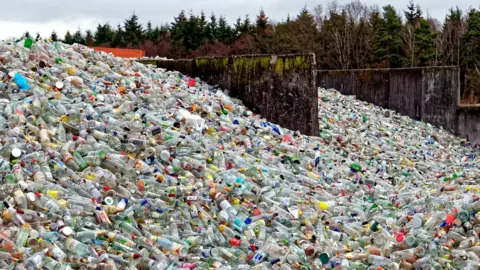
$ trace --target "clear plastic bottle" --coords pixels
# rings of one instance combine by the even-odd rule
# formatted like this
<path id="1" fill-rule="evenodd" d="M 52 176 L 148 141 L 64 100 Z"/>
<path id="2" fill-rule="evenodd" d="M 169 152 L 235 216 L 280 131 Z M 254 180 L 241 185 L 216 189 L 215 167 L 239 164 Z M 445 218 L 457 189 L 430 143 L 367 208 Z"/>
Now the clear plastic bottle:
<path id="1" fill-rule="evenodd" d="M 89 254 L 89 249 L 87 245 L 82 243 L 77 240 L 73 238 L 70 238 L 66 240 L 65 244 L 65 248 L 69 251 L 80 256 L 84 256 L 88 254 Z"/>

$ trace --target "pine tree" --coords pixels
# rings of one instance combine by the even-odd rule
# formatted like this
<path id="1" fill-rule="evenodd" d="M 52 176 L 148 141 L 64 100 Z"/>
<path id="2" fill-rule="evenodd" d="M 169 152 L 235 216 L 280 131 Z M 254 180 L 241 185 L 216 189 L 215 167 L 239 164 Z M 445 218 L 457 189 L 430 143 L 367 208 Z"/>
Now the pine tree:
<path id="1" fill-rule="evenodd" d="M 419 6 L 414 4 L 413 0 L 409 0 L 409 5 L 407 7 L 407 11 L 404 11 L 405 17 L 408 25 L 409 24 L 416 25 L 419 20 L 422 16 L 422 12 Z"/>
<path id="2" fill-rule="evenodd" d="M 462 38 L 462 64 L 468 68 L 473 68 L 480 69 L 480 11 L 475 9 L 471 9 L 468 14 L 468 18 L 466 24 L 466 29 L 464 34 Z"/>
<path id="3" fill-rule="evenodd" d="M 179 42 L 183 42 L 184 36 L 184 30 L 187 19 L 185 15 L 185 11 L 181 9 L 181 11 L 177 17 L 174 17 L 174 22 L 171 23 L 171 27 L 170 30 L 172 37 L 173 41 L 178 43 Z"/>
<path id="4" fill-rule="evenodd" d="M 210 21 L 207 24 L 206 28 L 206 32 L 205 34 L 207 39 L 211 42 L 217 41 L 218 31 L 217 27 L 218 28 L 216 16 L 213 12 L 210 17 Z"/>
<path id="5" fill-rule="evenodd" d="M 132 47 L 132 48 L 137 46 L 143 39 L 143 35 L 144 35 L 142 27 L 140 23 L 138 22 L 139 20 L 138 16 L 134 13 L 133 13 L 131 17 L 125 20 L 124 25 L 124 39 L 125 41 L 127 46 Z"/>
<path id="6" fill-rule="evenodd" d="M 246 15 L 242 25 L 241 32 L 242 33 L 252 33 L 254 27 L 253 26 L 250 19 L 249 15 Z"/>
<path id="7" fill-rule="evenodd" d="M 155 41 L 160 37 L 161 32 L 160 27 L 156 26 L 152 31 L 152 32 L 150 36 L 150 40 Z"/>
<path id="8" fill-rule="evenodd" d="M 113 38 L 114 32 L 111 27 L 109 23 L 103 24 L 105 25 L 98 24 L 93 38 L 95 42 L 96 45 L 98 45 L 111 42 Z"/>
<path id="9" fill-rule="evenodd" d="M 205 33 L 206 20 L 203 14 L 199 17 L 196 16 L 191 12 L 188 19 L 182 26 L 182 36 L 183 44 L 187 51 L 191 52 L 199 48 L 204 42 L 206 38 Z"/>
<path id="10" fill-rule="evenodd" d="M 419 20 L 419 27 L 415 30 L 416 52 L 418 56 L 418 66 L 425 66 L 429 65 L 435 61 L 436 51 L 435 39 L 437 34 L 433 32 L 430 25 L 428 21 L 423 18 Z"/>
<path id="11" fill-rule="evenodd" d="M 57 42 L 58 40 L 58 36 L 56 32 L 55 31 L 54 29 L 51 34 L 50 38 L 52 41 L 53 42 Z"/>
<path id="12" fill-rule="evenodd" d="M 401 67 L 404 60 L 403 48 L 403 44 L 400 34 L 401 36 L 402 23 L 401 19 L 396 11 L 392 5 L 388 5 L 383 7 L 384 11 L 382 20 L 380 22 L 380 27 L 378 32 L 377 41 L 377 52 L 379 60 L 383 63 L 383 65 L 390 68 L 394 68 Z"/>
<path id="13" fill-rule="evenodd" d="M 222 16 L 220 16 L 218 23 L 218 41 L 223 42 L 221 43 L 229 44 L 234 41 L 232 39 L 233 37 L 233 31 L 231 27 L 226 20 L 226 18 Z"/>
<path id="14" fill-rule="evenodd" d="M 295 21 L 293 22 L 295 38 L 298 48 L 298 52 L 305 52 L 303 53 L 313 52 L 315 49 L 315 42 L 316 42 L 315 38 L 318 34 L 318 31 L 315 22 L 314 18 L 307 8 L 306 5 L 300 12 Z"/>
<path id="15" fill-rule="evenodd" d="M 262 10 L 261 8 L 260 13 L 257 17 L 256 22 L 256 28 L 260 31 L 261 31 L 267 28 L 268 22 L 268 18 L 265 13 L 263 9 Z"/>
<path id="16" fill-rule="evenodd" d="M 146 34 L 147 39 L 152 40 L 154 40 L 153 35 L 153 30 L 152 26 L 151 21 L 148 21 L 146 30 L 145 34 Z"/>
<path id="17" fill-rule="evenodd" d="M 443 64 L 448 65 L 460 65 L 461 38 L 463 34 L 464 30 L 463 14 L 461 10 L 457 7 L 456 9 L 451 8 L 445 18 L 441 33 L 441 47 L 443 58 Z"/>
<path id="18" fill-rule="evenodd" d="M 255 39 L 258 43 L 261 49 L 260 53 L 267 54 L 274 53 L 277 43 L 274 38 L 273 33 L 273 28 L 268 19 L 263 9 L 262 9 L 256 19 L 255 28 Z"/>
<path id="19" fill-rule="evenodd" d="M 126 46 L 126 42 L 124 38 L 125 35 L 123 30 L 120 24 L 119 25 L 118 23 L 117 28 L 112 37 L 111 44 L 112 47 L 122 47 Z"/>
<path id="20" fill-rule="evenodd" d="M 242 26 L 242 22 L 241 17 L 238 17 L 232 29 L 234 30 L 235 34 L 236 34 L 235 39 L 238 39 L 242 34 L 241 28 Z"/>
<path id="21" fill-rule="evenodd" d="M 160 38 L 165 39 L 169 38 L 170 36 L 170 25 L 167 23 L 166 23 L 160 27 L 159 36 Z"/>
<path id="22" fill-rule="evenodd" d="M 195 16 L 191 11 L 188 18 L 188 20 L 183 9 L 178 16 L 174 18 L 174 22 L 172 22 L 170 30 L 170 34 L 173 42 L 174 48 L 177 52 L 181 52 L 185 51 L 190 53 L 197 49 L 207 41 L 210 34 L 208 30 L 206 19 L 202 11 L 200 16 Z"/>
<path id="23" fill-rule="evenodd" d="M 73 38 L 70 32 L 70 31 L 67 30 L 66 35 L 65 33 L 64 43 L 69 44 L 73 44 L 74 42 L 73 43 Z"/>
<path id="24" fill-rule="evenodd" d="M 115 34 L 115 31 L 109 23 L 106 23 L 104 26 L 105 42 L 111 42 Z"/>
<path id="25" fill-rule="evenodd" d="M 207 35 L 207 22 L 206 17 L 203 11 L 202 11 L 199 18 L 198 19 L 198 23 L 197 25 L 198 31 L 197 35 L 199 40 L 201 44 L 200 45 L 204 43 L 204 42 L 208 40 Z"/>
<path id="26" fill-rule="evenodd" d="M 156 41 L 159 39 L 163 40 L 167 40 L 169 37 L 169 25 L 167 22 L 166 24 L 159 26 L 161 27 L 157 26 L 152 30 L 151 39 L 152 41 Z"/>
<path id="27" fill-rule="evenodd" d="M 405 59 L 405 66 L 413 67 L 419 65 L 419 56 L 418 54 L 419 48 L 416 47 L 418 42 L 417 30 L 420 25 L 420 23 L 422 12 L 419 6 L 415 6 L 412 0 L 410 0 L 409 4 L 407 7 L 407 11 L 404 12 L 406 19 L 406 23 L 404 27 L 402 35 L 405 45 L 404 44 L 406 58 Z M 423 29 L 424 32 L 427 29 Z"/>
<path id="28" fill-rule="evenodd" d="M 295 39 L 297 34 L 293 32 L 294 29 L 293 22 L 288 23 L 287 21 L 278 23 L 275 27 L 274 38 L 276 45 L 277 45 L 275 49 L 276 53 L 283 54 L 288 54 L 298 52 L 299 48 L 297 47 L 297 43 Z"/>
<path id="29" fill-rule="evenodd" d="M 86 45 L 89 46 L 93 46 L 95 44 L 93 35 L 91 30 L 87 30 L 86 32 L 85 41 Z"/>
<path id="30" fill-rule="evenodd" d="M 304 6 L 297 17 L 297 19 L 306 18 L 311 19 L 313 22 L 313 17 L 310 13 L 306 6 Z M 288 13 L 288 18 L 290 18 L 290 16 Z M 287 19 L 287 23 L 288 21 L 290 19 Z"/>
<path id="31" fill-rule="evenodd" d="M 247 14 L 243 20 L 239 17 L 237 20 L 237 22 L 234 29 L 236 33 L 238 33 L 239 36 L 243 36 L 241 35 L 252 33 L 253 27 L 251 23 L 250 19 L 248 15 Z"/>
<path id="32" fill-rule="evenodd" d="M 474 9 L 469 10 L 466 22 L 466 28 L 462 38 L 461 53 L 461 65 L 465 71 L 465 88 L 462 94 L 462 99 L 468 99 L 470 103 L 478 103 L 480 95 L 480 11 Z"/>
<path id="33" fill-rule="evenodd" d="M 370 31 L 368 34 L 367 33 L 370 46 L 369 47 L 370 52 L 369 53 L 369 57 L 368 61 L 370 65 L 370 67 L 374 67 L 375 65 L 376 64 L 380 62 L 377 57 L 377 46 L 379 42 L 377 42 L 377 38 L 380 36 L 379 33 L 381 23 L 382 19 L 381 18 L 381 14 L 378 8 L 379 7 L 374 7 L 370 14 L 369 18 L 368 19 L 368 23 L 370 27 Z"/>
<path id="34" fill-rule="evenodd" d="M 77 43 L 80 44 L 85 45 L 85 37 L 83 35 L 81 30 L 79 28 L 74 34 L 72 38 L 73 43 Z"/>

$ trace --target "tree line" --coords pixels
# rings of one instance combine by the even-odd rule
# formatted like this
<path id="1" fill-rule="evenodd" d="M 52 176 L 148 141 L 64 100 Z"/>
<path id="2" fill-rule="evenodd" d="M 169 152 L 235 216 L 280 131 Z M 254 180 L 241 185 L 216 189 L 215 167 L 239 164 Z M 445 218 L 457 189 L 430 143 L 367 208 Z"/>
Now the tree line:
<path id="1" fill-rule="evenodd" d="M 238 54 L 281 54 L 315 52 L 319 69 L 386 68 L 436 66 L 443 65 L 459 65 L 466 71 L 465 79 L 468 83 L 463 94 L 463 102 L 479 103 L 480 89 L 480 11 L 474 8 L 464 11 L 458 8 L 450 8 L 442 24 L 436 19 L 424 14 L 420 6 L 411 0 L 404 10 L 398 11 L 391 5 L 380 7 L 365 4 L 358 0 L 353 0 L 343 5 L 335 1 L 316 6 L 310 10 L 305 7 L 295 16 L 288 16 L 280 22 L 272 21 L 262 9 L 254 20 L 247 16 L 238 18 L 232 26 L 224 16 L 211 14 L 208 18 L 203 12 L 199 15 L 182 11 L 169 23 L 154 27 L 149 21 L 145 27 L 140 23 L 137 15 L 133 14 L 121 24 L 113 26 L 108 23 L 98 25 L 95 30 L 67 32 L 62 41 L 70 44 L 77 43 L 94 46 L 144 49 L 147 56 L 162 56 L 172 58 L 186 58 L 198 56 L 216 56 Z M 60 39 L 54 30 L 49 38 L 55 41 Z"/>

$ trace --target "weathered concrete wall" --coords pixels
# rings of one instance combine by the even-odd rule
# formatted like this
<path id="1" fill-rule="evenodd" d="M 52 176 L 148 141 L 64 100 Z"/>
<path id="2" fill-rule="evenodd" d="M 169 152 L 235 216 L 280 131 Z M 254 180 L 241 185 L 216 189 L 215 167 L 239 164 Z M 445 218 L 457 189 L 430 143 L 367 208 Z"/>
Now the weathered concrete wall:
<path id="1" fill-rule="evenodd" d="M 225 57 L 218 57 L 196 58 L 192 60 L 167 60 L 155 61 L 158 67 L 179 71 L 184 74 L 200 78 L 211 84 L 217 85 L 223 89 L 227 89 L 230 96 L 240 99 L 248 108 L 261 115 L 270 121 L 292 130 L 298 130 L 304 134 L 318 136 L 318 105 L 316 81 L 315 54 L 300 54 L 298 55 L 248 55 Z"/>
<path id="2" fill-rule="evenodd" d="M 156 64 L 158 67 L 158 63 L 161 62 L 162 66 L 161 67 L 166 69 L 169 70 L 177 70 L 181 69 L 183 74 L 191 74 L 193 71 L 194 64 L 193 60 L 189 59 L 180 59 L 178 60 L 171 60 L 151 61 L 145 62 L 143 63 Z"/>
<path id="3" fill-rule="evenodd" d="M 378 105 L 384 107 L 388 106 L 389 102 L 389 73 L 387 69 L 383 70 L 380 69 L 376 70 L 341 70 L 319 71 L 317 73 L 317 86 L 329 86 L 326 88 L 334 88 L 346 95 L 354 95 L 358 98 Z"/>
<path id="4" fill-rule="evenodd" d="M 317 71 L 317 84 L 322 87 L 329 88 L 334 88 L 346 95 L 355 95 L 358 99 L 366 101 L 382 107 L 392 109 L 404 115 L 407 115 L 415 119 L 420 119 L 422 84 L 423 77 L 421 68 L 416 68 L 412 69 L 376 69 L 354 70 L 345 70 Z"/>
<path id="5" fill-rule="evenodd" d="M 317 71 L 317 84 L 322 87 L 329 88 L 334 88 L 347 95 L 356 95 L 359 99 L 387 108 L 392 109 L 401 114 L 439 126 L 449 131 L 467 138 L 473 142 L 480 143 L 480 108 L 463 108 L 458 106 L 460 90 L 459 69 L 455 67 L 431 67 L 427 68 L 415 68 L 393 69 L 321 71 Z"/>
<path id="6" fill-rule="evenodd" d="M 404 115 L 436 125 L 466 138 L 476 143 L 480 143 L 480 108 L 476 106 L 459 106 L 459 70 L 455 67 L 443 67 L 388 69 L 318 71 L 315 78 L 315 62 L 313 54 L 299 55 L 273 56 L 269 55 L 250 55 L 226 57 L 198 58 L 191 60 L 170 60 L 154 61 L 158 66 L 172 70 L 177 70 L 188 75 L 199 77 L 211 84 L 215 84 L 228 91 L 231 96 L 241 99 L 246 106 L 273 122 L 293 130 L 299 130 L 305 134 L 318 136 L 318 110 L 316 85 L 327 88 L 334 88 L 347 95 L 355 95 L 360 99 L 387 108 L 392 109 Z"/>
<path id="7" fill-rule="evenodd" d="M 198 77 L 210 84 L 220 85 L 219 86 L 225 89 L 229 89 L 230 85 L 230 73 L 229 66 L 230 59 L 227 57 L 212 57 L 208 58 L 197 58 L 193 60 L 193 64 L 192 70 L 182 70 L 178 68 L 174 69 L 182 72 L 182 73 Z"/>
<path id="8" fill-rule="evenodd" d="M 421 119 L 421 110 L 422 88 L 423 84 L 422 83 L 423 78 L 421 69 L 413 68 L 415 69 L 408 69 L 382 70 L 382 72 L 388 72 L 388 90 L 387 88 L 389 98 L 384 107 L 392 109 L 404 115 L 407 115 L 414 119 L 419 120 Z"/>
<path id="9" fill-rule="evenodd" d="M 426 68 L 422 70 L 423 74 L 423 84 L 421 98 L 421 119 L 426 122 L 430 123 L 437 126 L 441 126 L 450 131 L 454 132 L 458 132 L 456 124 L 456 112 L 458 104 L 458 96 L 460 93 L 459 68 L 455 67 L 435 67 L 433 68 Z"/>
<path id="10" fill-rule="evenodd" d="M 480 105 L 463 105 L 458 107 L 457 112 L 457 130 L 458 134 L 464 137 L 473 142 L 480 143 Z"/>

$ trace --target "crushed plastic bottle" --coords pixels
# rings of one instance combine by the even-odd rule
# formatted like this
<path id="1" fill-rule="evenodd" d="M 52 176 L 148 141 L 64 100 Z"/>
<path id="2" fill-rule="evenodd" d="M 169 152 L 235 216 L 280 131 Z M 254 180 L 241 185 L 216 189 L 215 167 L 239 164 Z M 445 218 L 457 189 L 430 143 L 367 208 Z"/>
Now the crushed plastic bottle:
<path id="1" fill-rule="evenodd" d="M 29 269 L 280 269 L 477 269 L 480 255 L 480 187 L 476 181 L 480 175 L 479 149 L 441 130 L 329 90 L 319 90 L 319 119 L 321 130 L 318 137 L 310 137 L 282 128 L 255 115 L 239 102 L 200 80 L 105 54 L 77 44 L 71 46 L 60 43 L 23 41 L 0 44 L 1 99 L 0 168 L 3 182 L 1 186 L 0 264 L 2 268 Z"/>

